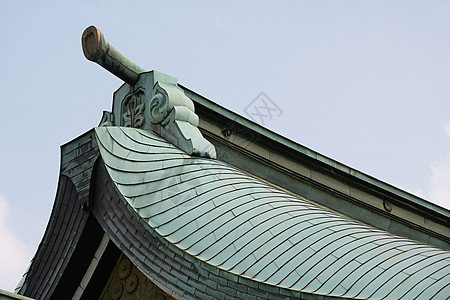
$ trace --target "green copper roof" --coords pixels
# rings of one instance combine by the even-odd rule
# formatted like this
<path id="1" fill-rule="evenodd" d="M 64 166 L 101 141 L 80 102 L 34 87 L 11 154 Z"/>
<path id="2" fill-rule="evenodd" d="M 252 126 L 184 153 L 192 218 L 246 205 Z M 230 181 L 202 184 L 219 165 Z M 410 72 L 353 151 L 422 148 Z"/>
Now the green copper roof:
<path id="1" fill-rule="evenodd" d="M 448 218 L 450 217 L 450 211 L 444 208 L 427 201 L 407 192 L 373 177 L 346 165 L 331 158 L 325 156 L 309 148 L 299 144 L 268 129 L 263 127 L 256 123 L 196 93 L 183 85 L 178 84 L 184 90 L 185 94 L 195 102 L 204 106 L 236 123 L 241 125 L 267 138 L 272 141 L 288 147 L 292 153 L 301 153 L 317 161 L 325 164 L 333 168 L 350 175 L 365 182 L 392 193 L 424 209 L 428 209 L 432 211 Z"/>
<path id="2" fill-rule="evenodd" d="M 345 217 L 281 189 L 217 160 L 191 157 L 155 134 L 144 130 L 116 127 L 95 128 L 102 158 L 112 179 L 123 196 L 139 215 L 166 240 L 201 260 L 226 271 L 270 285 L 313 294 L 352 298 L 403 298 L 443 299 L 450 294 L 450 252 L 388 233 Z"/>

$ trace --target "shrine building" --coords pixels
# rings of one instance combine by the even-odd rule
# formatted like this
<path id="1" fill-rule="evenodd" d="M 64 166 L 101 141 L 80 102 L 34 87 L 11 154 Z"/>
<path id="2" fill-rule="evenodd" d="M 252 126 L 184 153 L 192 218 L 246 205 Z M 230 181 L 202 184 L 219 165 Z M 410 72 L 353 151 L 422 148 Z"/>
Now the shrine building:
<path id="1" fill-rule="evenodd" d="M 225 108 L 178 83 L 176 78 L 156 71 L 146 71 L 125 58 L 108 43 L 98 29 L 92 26 L 83 33 L 82 40 L 84 55 L 125 81 L 114 94 L 111 112 L 104 112 L 99 125 L 62 146 L 59 181 L 54 205 L 44 236 L 32 261 L 16 290 L 18 295 L 35 299 L 355 299 L 448 299 L 450 295 L 450 211 L 392 186 L 281 136 Z"/>

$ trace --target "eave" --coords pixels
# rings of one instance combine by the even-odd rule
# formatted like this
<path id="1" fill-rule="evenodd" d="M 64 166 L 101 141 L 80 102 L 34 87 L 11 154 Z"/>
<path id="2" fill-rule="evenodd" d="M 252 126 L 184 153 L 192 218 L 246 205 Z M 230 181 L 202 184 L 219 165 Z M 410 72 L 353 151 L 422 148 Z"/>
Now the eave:
<path id="1" fill-rule="evenodd" d="M 196 112 L 200 117 L 199 127 L 203 133 L 218 149 L 218 158 L 299 195 L 307 198 L 348 216 L 387 231 L 405 236 L 446 249 L 450 249 L 450 211 L 334 160 L 271 131 L 225 108 L 182 86 L 187 96 L 191 98 L 196 105 Z M 227 135 L 223 134 L 228 130 Z"/>
<path id="2" fill-rule="evenodd" d="M 351 297 L 362 298 L 395 294 L 412 296 L 417 295 L 438 296 L 446 291 L 450 254 L 446 251 L 385 232 L 355 221 L 243 172 L 229 165 L 210 159 L 191 157 L 153 133 L 137 129 L 103 126 L 62 147 L 62 173 L 58 195 L 48 228 L 20 292 L 28 296 L 45 299 L 65 298 L 76 293 L 83 299 L 84 291 L 92 293 L 88 280 L 82 284 L 105 233 L 115 246 L 151 280 L 168 289 L 171 296 L 177 298 L 270 297 Z M 347 276 L 342 279 L 336 266 L 343 263 Z M 278 247 L 286 242 L 292 245 L 285 249 Z M 269 263 L 278 256 L 277 266 Z M 239 229 L 242 224 L 248 224 L 242 233 Z M 321 275 L 322 280 L 317 281 L 313 274 Z M 273 247 L 261 252 L 263 245 Z M 353 262 L 353 252 L 359 260 Z M 200 241 L 209 236 L 205 243 Z M 268 258 L 265 253 L 273 253 Z"/>

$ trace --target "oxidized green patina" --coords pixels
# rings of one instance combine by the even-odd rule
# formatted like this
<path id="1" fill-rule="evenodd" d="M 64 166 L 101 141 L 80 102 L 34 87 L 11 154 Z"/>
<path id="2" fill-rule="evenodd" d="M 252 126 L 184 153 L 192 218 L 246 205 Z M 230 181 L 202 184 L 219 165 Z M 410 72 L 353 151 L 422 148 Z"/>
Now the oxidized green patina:
<path id="1" fill-rule="evenodd" d="M 349 298 L 432 298 L 441 299 L 450 292 L 450 252 L 388 233 L 340 215 L 307 200 L 289 193 L 220 161 L 189 156 L 155 134 L 147 131 L 129 128 L 105 127 L 96 129 L 100 153 L 110 175 L 122 195 L 141 217 L 160 235 L 174 245 L 201 260 L 228 272 L 276 287 L 291 289 L 299 292 Z"/>

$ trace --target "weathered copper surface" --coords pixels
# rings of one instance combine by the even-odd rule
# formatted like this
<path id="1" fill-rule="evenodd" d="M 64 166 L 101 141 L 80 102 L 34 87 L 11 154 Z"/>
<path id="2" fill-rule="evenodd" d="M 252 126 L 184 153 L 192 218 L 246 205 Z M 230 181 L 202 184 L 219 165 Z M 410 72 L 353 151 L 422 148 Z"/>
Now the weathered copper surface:
<path id="1" fill-rule="evenodd" d="M 200 153 L 213 153 L 201 157 L 215 157 L 209 142 L 200 147 L 187 143 L 202 138 L 192 101 L 197 96 L 177 84 L 176 79 L 158 72 L 146 72 L 125 58 L 107 43 L 99 30 L 92 26 L 82 36 L 83 50 L 87 58 L 98 63 L 127 82 L 115 94 L 113 112 L 103 115 L 102 126 L 125 126 L 146 128 L 102 127 L 63 147 L 60 186 L 49 226 L 35 258 L 19 289 L 23 293 L 45 299 L 69 298 L 87 268 L 98 239 L 104 231 L 126 256 L 120 261 L 103 294 L 108 299 L 121 299 L 171 295 L 177 298 L 271 298 L 298 297 L 308 299 L 334 297 L 353 298 L 446 299 L 450 293 L 450 252 L 369 226 L 311 201 L 315 194 L 313 189 L 303 197 L 264 181 L 276 182 L 268 175 L 256 177 L 221 161 L 196 157 Z M 330 172 L 338 171 L 355 180 L 364 179 L 369 189 L 374 186 L 401 196 L 398 192 L 317 154 L 294 145 L 288 154 L 294 150 L 304 152 L 311 164 L 333 166 Z M 314 170 L 309 170 L 304 179 L 310 183 L 320 183 L 327 189 L 354 196 L 354 191 Z M 399 218 L 403 215 L 398 201 L 373 199 L 376 209 Z M 437 236 L 448 236 L 445 224 L 432 225 Z M 436 211 L 426 203 L 411 201 L 415 206 L 428 208 L 428 217 Z M 227 139 L 234 139 L 233 131 L 221 128 L 218 132 Z M 338 203 L 329 193 L 322 193 L 319 198 Z M 277 159 L 272 152 L 264 150 L 271 162 Z M 145 112 L 149 108 L 151 124 L 146 124 Z M 264 135 L 260 128 L 253 128 L 260 138 Z M 285 146 L 290 146 L 280 136 L 274 136 Z M 153 283 L 166 292 L 151 288 Z M 428 243 L 432 235 L 421 240 Z M 390 229 L 397 224 L 391 221 Z M 133 263 L 144 272 L 139 272 Z"/>
<path id="2" fill-rule="evenodd" d="M 82 46 L 85 57 L 89 60 L 95 62 L 121 79 L 129 84 L 133 84 L 138 81 L 140 73 L 145 72 L 145 69 L 138 66 L 129 60 L 110 45 L 105 39 L 101 31 L 94 26 L 90 26 L 83 32 L 82 39 Z"/>
<path id="3" fill-rule="evenodd" d="M 96 128 L 101 155 L 110 175 L 122 195 L 143 219 L 163 237 L 172 244 L 201 260 L 228 272 L 276 287 L 285 288 L 311 294 L 358 298 L 443 298 L 448 294 L 450 287 L 450 252 L 385 232 L 337 214 L 297 196 L 291 194 L 222 162 L 189 156 L 153 133 L 141 130 L 114 127 Z"/>

